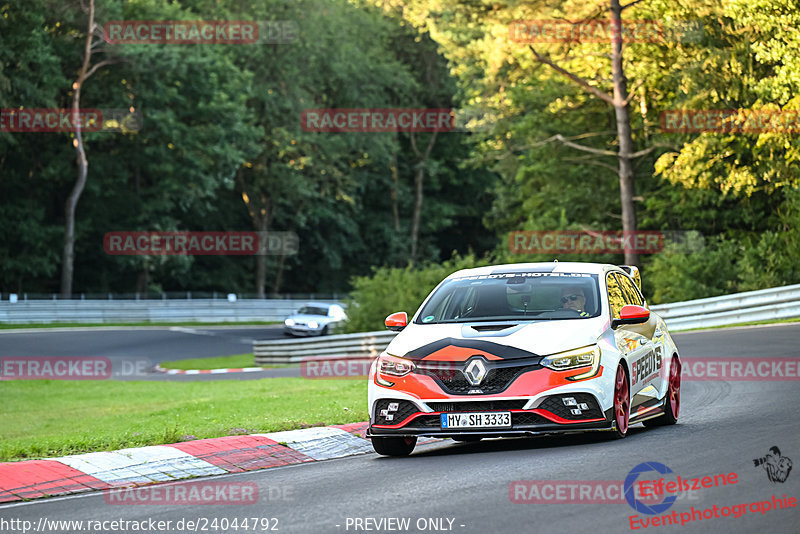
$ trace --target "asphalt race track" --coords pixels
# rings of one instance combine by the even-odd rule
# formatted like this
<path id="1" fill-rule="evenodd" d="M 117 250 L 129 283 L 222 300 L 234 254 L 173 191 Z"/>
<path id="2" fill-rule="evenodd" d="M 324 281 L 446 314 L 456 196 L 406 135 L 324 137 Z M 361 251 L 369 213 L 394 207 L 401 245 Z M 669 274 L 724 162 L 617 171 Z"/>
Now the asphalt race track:
<path id="1" fill-rule="evenodd" d="M 256 379 L 274 376 L 299 376 L 299 371 L 291 368 L 271 369 L 263 372 L 210 375 L 167 375 L 152 371 L 156 364 L 163 361 L 223 356 L 253 352 L 253 341 L 257 339 L 280 339 L 284 338 L 282 325 L 268 326 L 234 327 L 176 327 L 96 328 L 53 330 L 26 329 L 9 332 L 0 330 L 0 356 L 63 356 L 106 357 L 111 360 L 115 378 L 130 380 L 171 380 L 175 381 Z"/>
<path id="2" fill-rule="evenodd" d="M 169 520 L 173 521 L 221 518 L 277 518 L 278 533 L 407 532 L 515 533 L 599 533 L 632 531 L 629 517 L 658 517 L 637 513 L 626 503 L 562 502 L 541 504 L 511 502 L 509 489 L 515 481 L 624 481 L 629 472 L 641 462 L 660 462 L 685 479 L 736 472 L 738 482 L 724 487 L 713 487 L 682 496 L 664 515 L 702 510 L 772 500 L 772 495 L 800 498 L 800 467 L 795 467 L 784 482 L 771 482 L 763 468 L 754 466 L 754 459 L 765 456 L 773 445 L 795 463 L 800 462 L 799 381 L 683 381 L 680 419 L 677 426 L 646 429 L 637 424 L 623 441 L 610 441 L 602 434 L 485 441 L 474 444 L 459 444 L 449 441 L 420 446 L 410 458 L 392 459 L 370 454 L 220 477 L 213 480 L 257 483 L 260 497 L 258 504 L 246 506 L 138 505 L 107 504 L 102 494 L 89 494 L 0 507 L 0 519 L 49 520 Z M 675 336 L 683 357 L 770 357 L 800 360 L 800 324 L 684 333 Z M 784 533 L 800 531 L 800 502 L 797 507 L 765 511 L 752 508 L 739 517 L 714 517 L 671 526 L 651 526 L 637 531 L 655 532 Z M 375 528 L 375 522 L 355 522 L 356 518 L 410 518 L 409 529 Z M 432 528 L 428 518 L 444 518 L 443 527 Z M 206 532 L 223 532 L 208 526 Z"/>

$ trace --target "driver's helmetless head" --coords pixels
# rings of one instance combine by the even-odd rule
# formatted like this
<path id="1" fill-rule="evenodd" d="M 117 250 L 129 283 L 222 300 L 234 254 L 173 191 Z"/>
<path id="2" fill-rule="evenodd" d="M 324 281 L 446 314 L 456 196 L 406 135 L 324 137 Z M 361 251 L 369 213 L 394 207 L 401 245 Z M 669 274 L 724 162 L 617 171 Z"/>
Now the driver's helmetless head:
<path id="1" fill-rule="evenodd" d="M 562 288 L 561 294 L 562 294 L 561 298 L 562 308 L 572 309 L 583 313 L 586 302 L 586 298 L 582 288 L 574 286 L 567 286 Z"/>

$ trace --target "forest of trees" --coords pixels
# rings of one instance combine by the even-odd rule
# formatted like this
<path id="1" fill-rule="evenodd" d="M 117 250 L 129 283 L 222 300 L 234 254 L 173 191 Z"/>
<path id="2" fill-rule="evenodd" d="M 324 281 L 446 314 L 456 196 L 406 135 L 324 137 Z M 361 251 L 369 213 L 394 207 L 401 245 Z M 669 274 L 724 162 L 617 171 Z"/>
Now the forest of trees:
<path id="1" fill-rule="evenodd" d="M 413 270 L 438 269 L 445 261 L 552 261 L 551 256 L 511 254 L 508 233 L 520 230 L 659 230 L 699 232 L 704 238 L 703 250 L 669 249 L 654 255 L 566 255 L 558 259 L 640 264 L 647 295 L 657 303 L 800 282 L 800 142 L 797 131 L 671 133 L 660 129 L 659 118 L 663 110 L 800 110 L 800 3 L 796 0 L 567 0 L 559 3 L 533 0 L 0 0 L 0 107 L 4 109 L 73 107 L 135 110 L 141 117 L 141 129 L 110 132 L 26 133 L 0 131 L 0 293 L 158 293 L 170 291 L 217 291 L 267 295 L 277 293 L 345 293 L 378 269 L 381 280 Z M 113 256 L 103 250 L 106 232 L 125 231 L 293 231 L 299 236 L 299 254 L 288 256 Z M 292 21 L 297 37 L 286 42 L 243 44 L 113 44 L 103 39 L 103 24 L 115 20 L 223 20 Z M 321 133 L 301 129 L 302 111 L 317 108 L 452 108 L 465 118 L 453 132 Z M 629 21 L 655 21 L 665 29 L 663 38 L 631 42 L 552 42 L 518 39 L 512 31 L 516 20 Z"/>

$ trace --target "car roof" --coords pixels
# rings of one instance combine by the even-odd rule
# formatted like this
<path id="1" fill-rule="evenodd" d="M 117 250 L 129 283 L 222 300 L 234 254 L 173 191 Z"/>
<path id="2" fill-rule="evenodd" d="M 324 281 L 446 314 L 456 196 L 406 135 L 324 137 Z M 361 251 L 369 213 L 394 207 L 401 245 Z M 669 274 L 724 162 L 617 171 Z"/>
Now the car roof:
<path id="1" fill-rule="evenodd" d="M 302 303 L 301 307 L 319 307 L 328 308 L 337 304 L 333 303 L 313 302 L 307 302 L 303 304 Z"/>
<path id="2" fill-rule="evenodd" d="M 579 273 L 594 274 L 602 274 L 610 270 L 624 272 L 621 268 L 615 265 L 608 264 L 581 262 L 539 262 L 537 263 L 519 263 L 492 265 L 469 269 L 464 269 L 451 274 L 445 279 L 458 278 L 469 276 L 486 275 L 504 273 L 547 272 Z"/>

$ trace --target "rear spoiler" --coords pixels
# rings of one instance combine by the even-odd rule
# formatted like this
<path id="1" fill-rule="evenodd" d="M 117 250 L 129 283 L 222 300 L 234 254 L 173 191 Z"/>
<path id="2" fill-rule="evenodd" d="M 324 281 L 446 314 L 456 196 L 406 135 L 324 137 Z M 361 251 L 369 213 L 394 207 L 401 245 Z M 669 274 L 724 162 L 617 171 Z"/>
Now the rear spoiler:
<path id="1" fill-rule="evenodd" d="M 641 276 L 638 267 L 629 265 L 619 265 L 620 268 L 633 278 L 637 286 L 641 289 L 642 286 L 641 281 Z"/>

